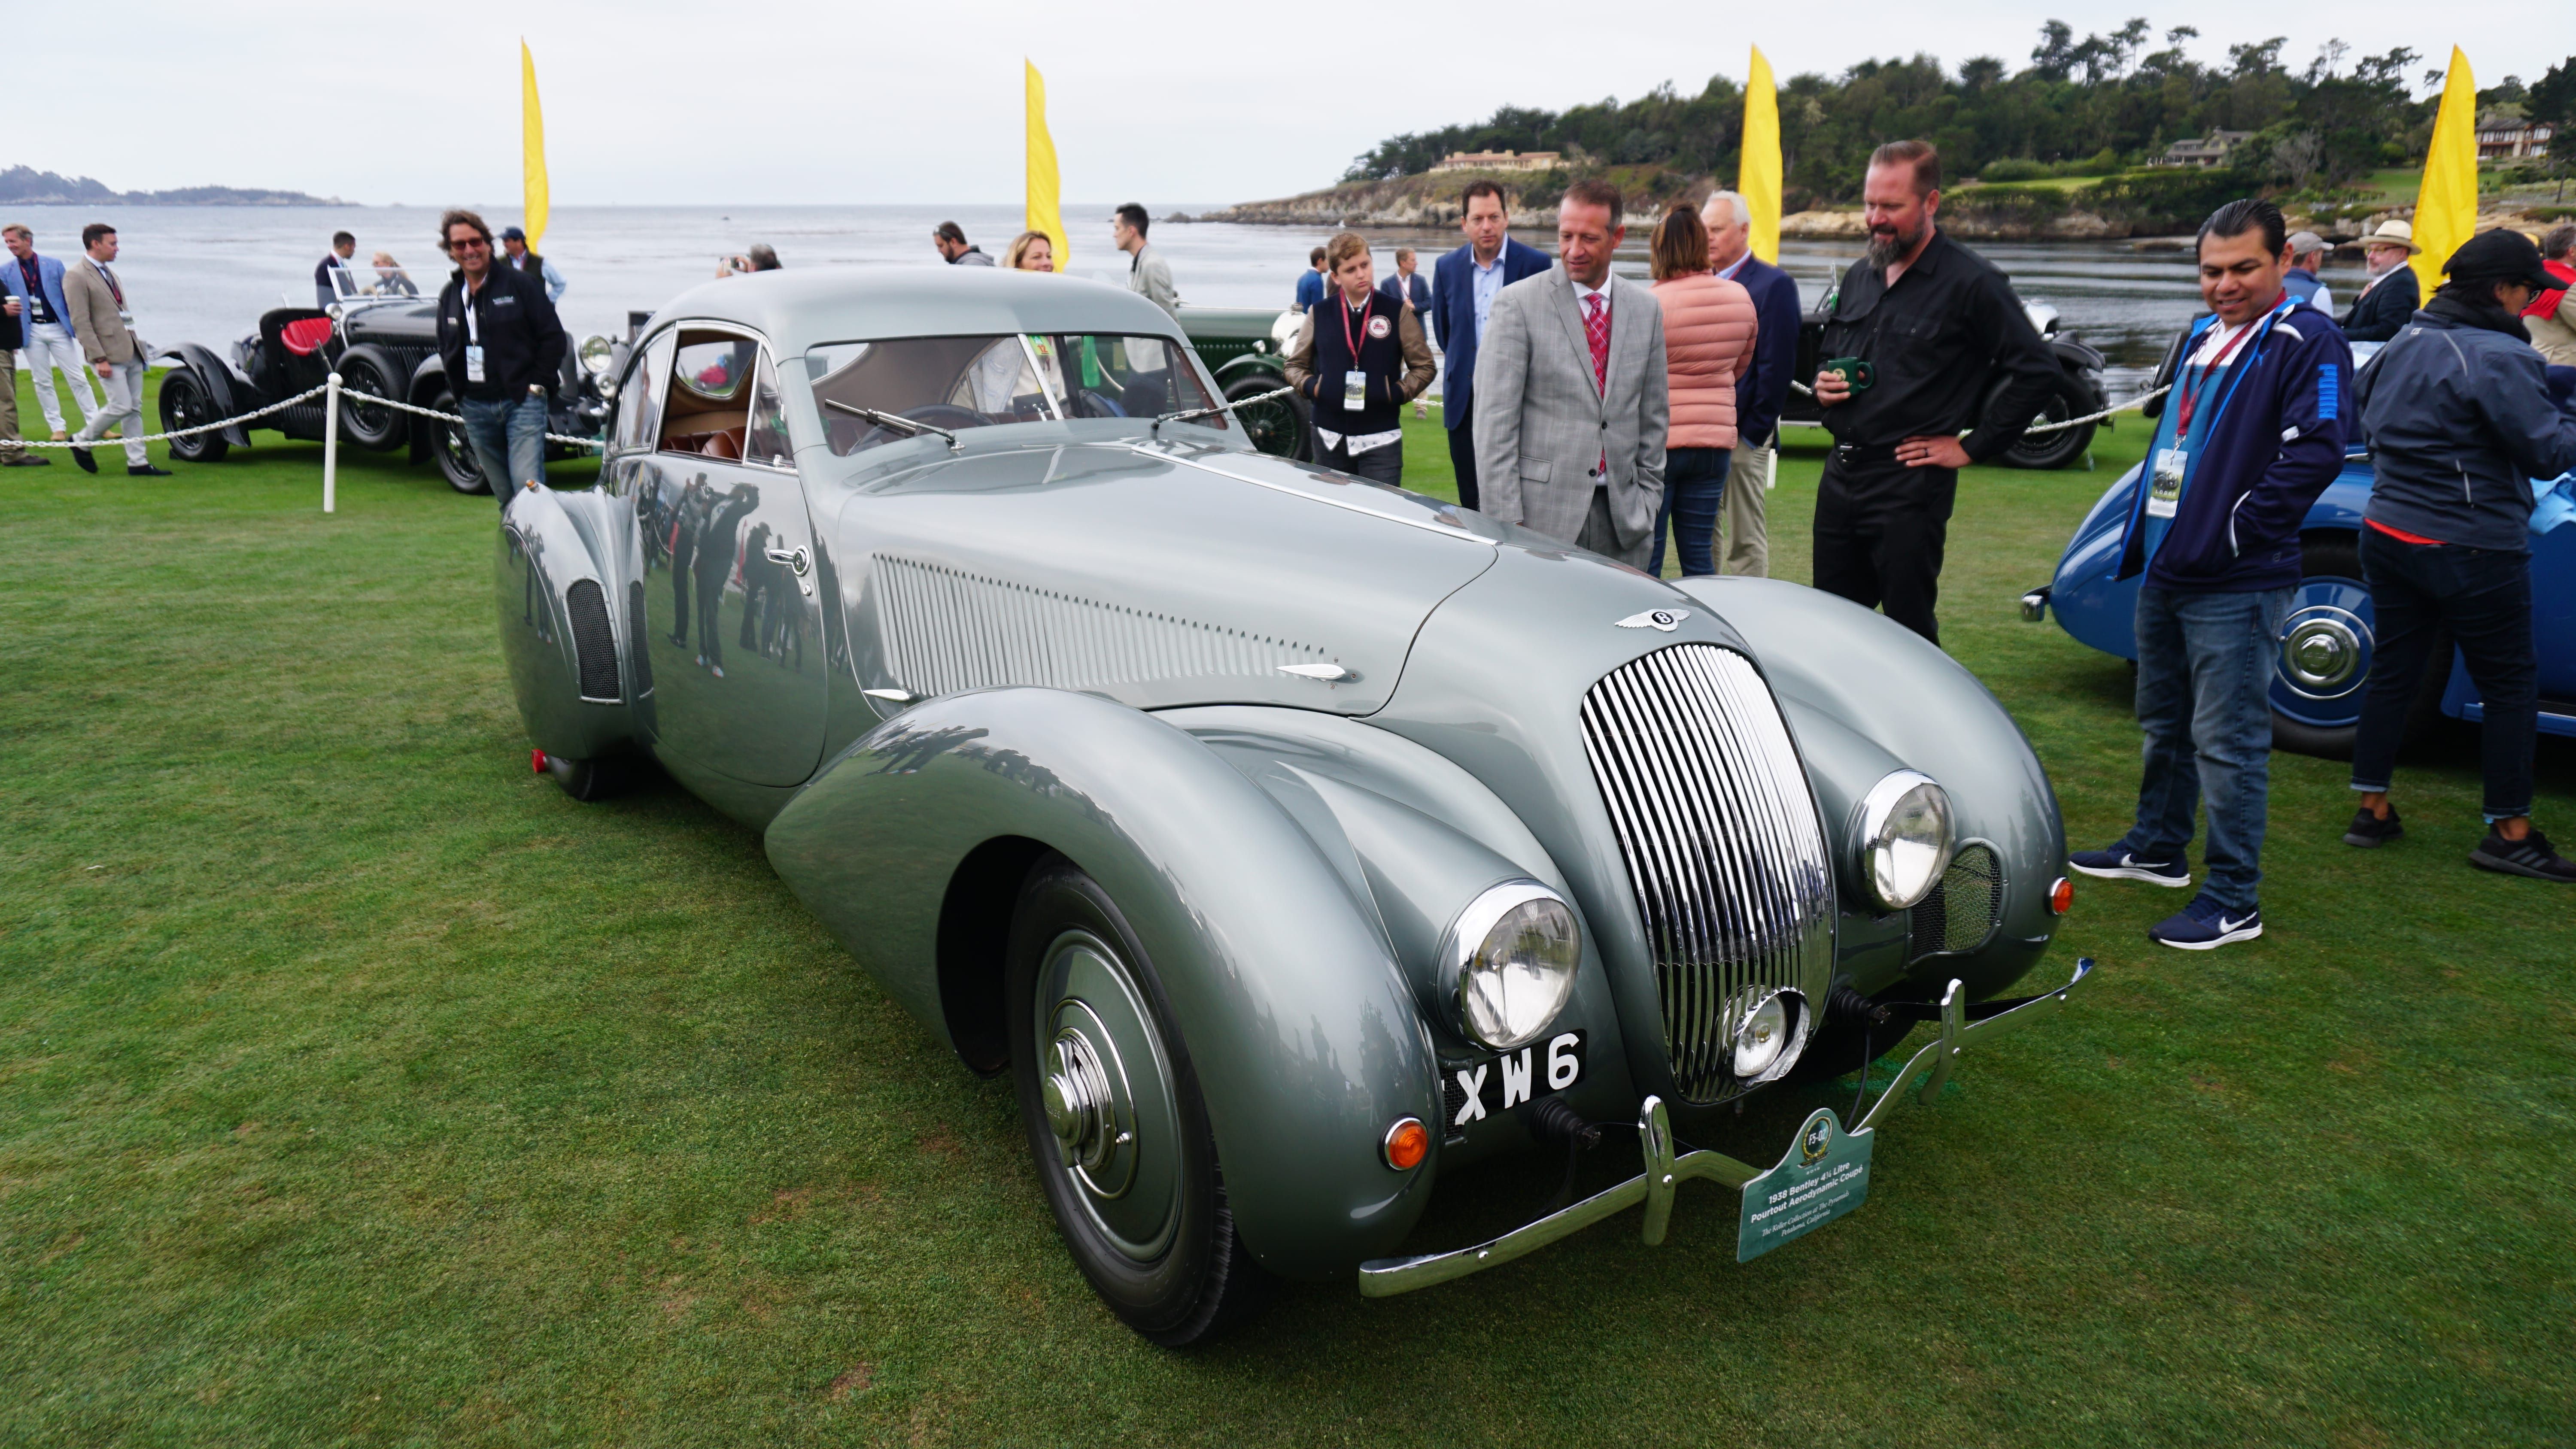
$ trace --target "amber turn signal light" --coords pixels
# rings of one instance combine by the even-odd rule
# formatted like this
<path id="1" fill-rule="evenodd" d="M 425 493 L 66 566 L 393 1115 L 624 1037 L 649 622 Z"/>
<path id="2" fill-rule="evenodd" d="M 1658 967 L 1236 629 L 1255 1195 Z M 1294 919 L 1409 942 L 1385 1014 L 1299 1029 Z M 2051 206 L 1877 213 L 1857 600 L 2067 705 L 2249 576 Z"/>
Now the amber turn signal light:
<path id="1" fill-rule="evenodd" d="M 2053 913 L 2059 915 L 2064 915 L 2071 909 L 2073 890 L 2071 878 L 2059 877 L 2051 889 L 2048 901 Z"/>
<path id="2" fill-rule="evenodd" d="M 1426 1158 L 1430 1144 L 1429 1134 L 1420 1119 L 1407 1116 L 1397 1121 L 1388 1131 L 1383 1142 L 1384 1159 L 1390 1167 L 1400 1171 L 1409 1170 L 1417 1166 Z"/>

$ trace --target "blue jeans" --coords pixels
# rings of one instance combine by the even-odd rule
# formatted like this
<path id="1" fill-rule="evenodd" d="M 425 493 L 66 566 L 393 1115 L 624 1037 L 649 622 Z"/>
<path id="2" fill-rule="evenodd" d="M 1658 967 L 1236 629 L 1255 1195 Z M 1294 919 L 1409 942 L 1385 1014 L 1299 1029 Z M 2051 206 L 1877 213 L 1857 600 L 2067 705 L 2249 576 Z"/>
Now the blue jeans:
<path id="1" fill-rule="evenodd" d="M 2193 835 L 2195 803 L 2205 803 L 2208 822 L 2204 897 L 2230 913 L 2255 910 L 2267 806 L 2271 723 L 2268 697 L 2278 638 L 2295 589 L 2241 593 L 2190 592 L 2147 586 L 2140 589 L 2134 617 L 2139 657 L 2135 705 L 2144 736 L 2142 777 L 2135 825 L 2113 849 L 2131 851 L 2143 860 L 2180 860 Z"/>
<path id="2" fill-rule="evenodd" d="M 470 447 L 497 501 L 505 508 L 513 492 L 524 482 L 544 480 L 544 435 L 548 418 L 547 398 L 540 392 L 513 400 L 461 399 L 459 410 Z"/>
<path id="3" fill-rule="evenodd" d="M 1676 447 L 1667 449 L 1663 492 L 1648 573 L 1661 577 L 1667 525 L 1672 529 L 1683 577 L 1715 575 L 1713 551 L 1726 488 L 1730 449 Z"/>
<path id="4" fill-rule="evenodd" d="M 2450 545 L 2412 545 L 2365 527 L 2359 552 L 2374 607 L 2376 648 L 2356 738 L 2351 787 L 2362 792 L 2386 792 L 2422 673 L 2429 662 L 2448 676 L 2451 657 L 2431 658 L 2437 635 L 2447 628 L 2480 694 L 2485 818 L 2490 822 L 2531 813 L 2538 694 L 2528 555 Z"/>

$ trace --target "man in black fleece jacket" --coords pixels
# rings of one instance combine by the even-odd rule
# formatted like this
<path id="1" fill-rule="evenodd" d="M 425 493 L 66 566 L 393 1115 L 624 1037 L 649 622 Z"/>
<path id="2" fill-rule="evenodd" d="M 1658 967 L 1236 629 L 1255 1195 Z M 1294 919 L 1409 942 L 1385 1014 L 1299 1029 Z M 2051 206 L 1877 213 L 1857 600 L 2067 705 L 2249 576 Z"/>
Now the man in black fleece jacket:
<path id="1" fill-rule="evenodd" d="M 2373 848 L 2403 833 L 2388 796 L 2396 752 L 2420 677 L 2444 633 L 2457 644 L 2481 699 L 2486 835 L 2469 860 L 2483 869 L 2561 883 L 2576 882 L 2576 869 L 2530 823 L 2538 697 L 2527 530 L 2535 500 L 2530 478 L 2552 478 L 2576 466 L 2576 413 L 2568 405 L 2576 369 L 2546 369 L 2517 315 L 2552 279 L 2533 244 L 2517 232 L 2494 230 L 2471 238 L 2444 266 L 2449 279 L 2358 377 L 2355 408 L 2374 455 L 2375 478 L 2360 553 L 2374 604 L 2376 648 L 2373 671 L 2357 732 L 2352 782 L 2363 803 L 2343 839 Z"/>

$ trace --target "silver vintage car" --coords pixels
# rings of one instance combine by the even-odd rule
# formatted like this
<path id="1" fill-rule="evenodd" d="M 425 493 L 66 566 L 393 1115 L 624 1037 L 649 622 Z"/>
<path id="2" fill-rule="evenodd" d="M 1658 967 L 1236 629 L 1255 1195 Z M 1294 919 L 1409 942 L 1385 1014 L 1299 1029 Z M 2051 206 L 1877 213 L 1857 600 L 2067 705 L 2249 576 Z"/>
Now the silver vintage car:
<path id="1" fill-rule="evenodd" d="M 1694 1177 L 1745 1190 L 1738 1252 L 1762 1252 L 1859 1205 L 1875 1123 L 1816 1112 L 1775 1168 L 1675 1146 L 1675 1136 L 1786 1078 L 1850 1073 L 1925 1021 L 1939 1028 L 1899 1077 L 1943 1081 L 1964 1044 L 2055 1008 L 2084 973 L 2023 1004 L 1996 999 L 2041 961 L 2067 905 L 2062 829 L 2049 780 L 1999 703 L 1940 651 L 1868 610 L 1785 582 L 1710 578 L 1678 586 L 1449 504 L 1256 451 L 1178 326 L 1138 296 L 1068 278 L 987 269 L 781 271 L 707 284 L 666 304 L 623 362 L 598 486 L 519 491 L 504 512 L 496 560 L 501 642 L 540 770 L 590 800 L 648 761 L 761 836 L 776 871 L 890 994 L 977 1074 L 1011 1074 L 1039 1176 L 1070 1252 L 1111 1309 L 1157 1343 L 1187 1344 L 1242 1316 L 1274 1277 L 1337 1279 L 1386 1295 L 1483 1270 L 1634 1205 L 1659 1242 L 1679 1183 Z M 1589 1145 L 1609 1126 L 1639 1133 L 1639 1173 L 1493 1241 L 1434 1252 L 1406 1242 L 1444 1172 L 1496 1153 Z"/>

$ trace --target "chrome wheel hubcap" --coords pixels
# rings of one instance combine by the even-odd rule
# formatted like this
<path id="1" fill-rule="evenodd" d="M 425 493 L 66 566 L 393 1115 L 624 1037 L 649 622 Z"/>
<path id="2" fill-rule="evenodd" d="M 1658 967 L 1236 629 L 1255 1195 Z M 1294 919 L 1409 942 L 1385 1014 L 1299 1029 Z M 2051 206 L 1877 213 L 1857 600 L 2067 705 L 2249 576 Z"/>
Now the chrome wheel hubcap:
<path id="1" fill-rule="evenodd" d="M 2306 614 L 2286 628 L 2281 647 L 2281 672 L 2294 688 L 2313 697 L 2329 697 L 2344 692 L 2352 683 L 2365 655 L 2361 621 L 2341 609 L 2321 609 Z"/>
<path id="2" fill-rule="evenodd" d="M 1141 989 L 1115 948 L 1086 930 L 1063 932 L 1047 950 L 1038 977 L 1039 1096 L 1057 1160 L 1084 1214 L 1119 1253 L 1138 1261 L 1152 1260 L 1168 1248 L 1178 1227 L 1182 1185 L 1179 1158 L 1180 1114 L 1169 1063 Z"/>

